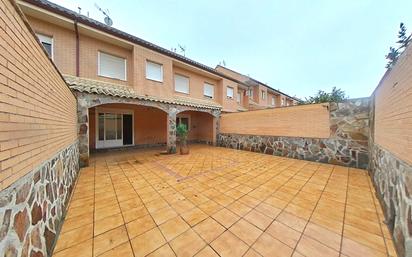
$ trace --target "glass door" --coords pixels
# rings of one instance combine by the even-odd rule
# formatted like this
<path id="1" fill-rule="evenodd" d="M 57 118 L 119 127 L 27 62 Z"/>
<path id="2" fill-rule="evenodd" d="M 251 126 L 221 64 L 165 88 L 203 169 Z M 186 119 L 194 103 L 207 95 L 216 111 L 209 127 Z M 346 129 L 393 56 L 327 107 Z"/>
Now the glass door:
<path id="1" fill-rule="evenodd" d="M 118 147 L 123 145 L 123 114 L 118 113 L 106 112 L 98 112 L 98 122 L 97 120 L 98 127 L 97 131 L 98 135 L 97 134 L 96 148 Z"/>

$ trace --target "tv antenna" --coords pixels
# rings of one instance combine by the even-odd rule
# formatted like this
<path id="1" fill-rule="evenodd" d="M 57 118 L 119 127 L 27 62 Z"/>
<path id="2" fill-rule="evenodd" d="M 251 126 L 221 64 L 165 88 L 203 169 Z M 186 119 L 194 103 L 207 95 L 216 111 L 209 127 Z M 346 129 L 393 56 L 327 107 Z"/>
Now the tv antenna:
<path id="1" fill-rule="evenodd" d="M 186 46 L 185 46 L 178 44 L 178 46 L 183 55 L 184 56 L 185 56 L 186 48 L 187 50 Z"/>
<path id="2" fill-rule="evenodd" d="M 112 26 L 113 24 L 113 20 L 109 17 L 109 13 L 110 14 L 108 9 L 103 10 L 102 8 L 97 5 L 97 3 L 95 3 L 95 7 L 101 12 L 102 12 L 105 17 L 104 19 L 104 23 L 108 26 Z"/>

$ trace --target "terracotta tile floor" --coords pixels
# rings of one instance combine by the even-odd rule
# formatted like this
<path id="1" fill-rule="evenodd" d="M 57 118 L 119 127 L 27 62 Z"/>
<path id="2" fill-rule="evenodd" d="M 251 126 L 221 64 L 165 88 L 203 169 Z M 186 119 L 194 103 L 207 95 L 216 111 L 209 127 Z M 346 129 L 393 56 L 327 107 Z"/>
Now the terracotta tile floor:
<path id="1" fill-rule="evenodd" d="M 93 156 L 91 166 L 81 170 L 65 221 L 54 252 L 54 257 L 73 256 L 220 256 L 309 256 L 396 256 L 389 233 L 383 222 L 383 216 L 366 171 L 222 148 L 194 145 L 189 156 L 171 155 L 158 155 L 159 150 L 132 150 L 104 153 Z"/>

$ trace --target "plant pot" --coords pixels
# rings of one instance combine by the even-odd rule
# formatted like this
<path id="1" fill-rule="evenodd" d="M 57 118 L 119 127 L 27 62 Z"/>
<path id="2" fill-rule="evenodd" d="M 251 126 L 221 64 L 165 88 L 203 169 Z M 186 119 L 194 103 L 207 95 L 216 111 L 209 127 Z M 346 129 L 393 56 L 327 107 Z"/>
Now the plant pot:
<path id="1" fill-rule="evenodd" d="M 180 153 L 181 155 L 185 155 L 189 154 L 189 147 L 186 145 L 181 145 L 180 148 Z"/>

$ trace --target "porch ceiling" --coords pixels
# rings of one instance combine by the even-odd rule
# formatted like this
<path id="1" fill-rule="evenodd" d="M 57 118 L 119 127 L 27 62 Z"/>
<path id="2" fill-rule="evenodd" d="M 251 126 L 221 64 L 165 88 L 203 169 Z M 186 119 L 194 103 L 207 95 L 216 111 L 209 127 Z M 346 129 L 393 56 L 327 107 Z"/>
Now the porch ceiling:
<path id="1" fill-rule="evenodd" d="M 188 97 L 178 96 L 173 96 L 169 98 L 162 98 L 153 96 L 141 95 L 138 94 L 130 87 L 118 84 L 99 81 L 85 78 L 77 77 L 69 75 L 63 75 L 66 82 L 72 90 L 80 92 L 84 92 L 92 94 L 99 94 L 103 95 L 134 99 L 172 104 L 195 107 L 198 108 L 203 108 L 216 110 L 220 110 L 222 106 L 212 101 Z"/>

